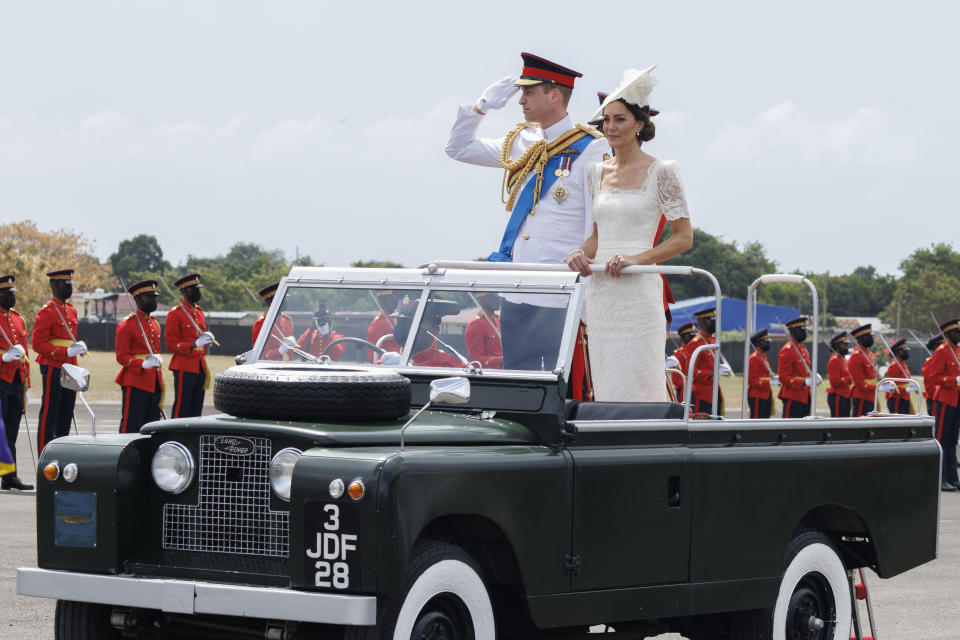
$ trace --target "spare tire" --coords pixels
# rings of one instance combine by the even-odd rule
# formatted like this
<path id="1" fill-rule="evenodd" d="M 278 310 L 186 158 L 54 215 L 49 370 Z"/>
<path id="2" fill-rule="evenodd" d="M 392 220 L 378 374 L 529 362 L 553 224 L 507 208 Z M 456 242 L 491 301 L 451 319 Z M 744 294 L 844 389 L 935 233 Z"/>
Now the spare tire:
<path id="1" fill-rule="evenodd" d="M 277 367 L 250 364 L 234 366 L 216 376 L 214 388 L 214 405 L 217 410 L 237 417 L 276 420 L 303 421 L 336 421 L 355 422 L 393 420 L 407 415 L 410 411 L 411 393 L 409 380 L 393 371 L 357 368 Z"/>

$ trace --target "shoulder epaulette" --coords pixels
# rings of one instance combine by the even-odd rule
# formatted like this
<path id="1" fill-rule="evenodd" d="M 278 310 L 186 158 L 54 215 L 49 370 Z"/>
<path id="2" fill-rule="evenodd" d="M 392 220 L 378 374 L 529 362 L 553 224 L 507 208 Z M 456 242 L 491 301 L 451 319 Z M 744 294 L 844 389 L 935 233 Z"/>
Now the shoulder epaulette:
<path id="1" fill-rule="evenodd" d="M 602 133 L 593 127 L 588 125 L 580 124 L 579 123 L 574 126 L 579 129 L 591 135 L 595 138 L 600 138 L 604 137 Z"/>
<path id="2" fill-rule="evenodd" d="M 48 299 L 48 301 L 39 308 L 42 309 L 46 308 L 50 306 L 51 303 Z"/>
<path id="3" fill-rule="evenodd" d="M 11 308 L 9 311 L 9 313 L 21 317 L 23 316 L 16 310 Z"/>
<path id="4" fill-rule="evenodd" d="M 171 312 L 177 310 L 179 308 L 179 304 L 175 304 L 170 310 Z"/>
<path id="5" fill-rule="evenodd" d="M 127 317 L 126 319 L 129 319 L 134 317 L 134 314 L 132 313 L 130 313 Z"/>
<path id="6" fill-rule="evenodd" d="M 783 349 L 787 349 L 792 348 L 792 344 L 788 342 L 784 345 Z"/>

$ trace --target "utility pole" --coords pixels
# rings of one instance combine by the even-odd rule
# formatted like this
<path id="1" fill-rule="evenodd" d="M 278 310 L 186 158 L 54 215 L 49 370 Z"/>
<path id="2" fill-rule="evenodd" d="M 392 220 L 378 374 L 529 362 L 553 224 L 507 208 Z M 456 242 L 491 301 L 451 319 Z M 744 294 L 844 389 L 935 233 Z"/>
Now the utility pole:
<path id="1" fill-rule="evenodd" d="M 900 336 L 901 318 L 902 292 L 898 292 L 897 311 L 896 328 L 895 335 L 898 340 Z"/>

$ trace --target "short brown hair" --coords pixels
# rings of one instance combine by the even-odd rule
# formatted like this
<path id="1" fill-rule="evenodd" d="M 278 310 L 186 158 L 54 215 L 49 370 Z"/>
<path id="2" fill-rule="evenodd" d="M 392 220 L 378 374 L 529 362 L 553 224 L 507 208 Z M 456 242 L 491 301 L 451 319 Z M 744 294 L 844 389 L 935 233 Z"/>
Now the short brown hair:
<path id="1" fill-rule="evenodd" d="M 557 89 L 560 93 L 562 97 L 564 106 L 567 106 L 572 96 L 572 88 L 564 86 L 552 81 L 545 81 L 539 85 L 544 93 L 549 93 L 552 89 Z"/>

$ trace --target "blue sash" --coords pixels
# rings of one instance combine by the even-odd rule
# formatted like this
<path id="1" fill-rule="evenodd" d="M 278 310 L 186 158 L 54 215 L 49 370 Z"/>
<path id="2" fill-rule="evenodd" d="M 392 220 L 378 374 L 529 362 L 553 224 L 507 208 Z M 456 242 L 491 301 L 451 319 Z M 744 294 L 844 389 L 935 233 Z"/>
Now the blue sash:
<path id="1" fill-rule="evenodd" d="M 497 262 L 512 262 L 513 248 L 518 234 L 524 220 L 536 204 L 533 201 L 536 182 L 536 178 L 532 177 L 526 184 L 518 197 L 502 238 L 499 249 L 489 255 L 488 261 Z M 549 158 L 546 164 L 541 189 L 541 197 L 550 190 L 557 178 L 556 171 L 560 166 L 564 156 L 570 156 L 569 149 L 575 149 L 578 156 L 595 138 L 590 135 L 586 135 L 572 144 L 563 151 Z"/>

